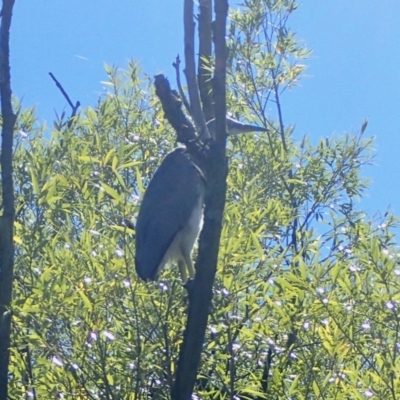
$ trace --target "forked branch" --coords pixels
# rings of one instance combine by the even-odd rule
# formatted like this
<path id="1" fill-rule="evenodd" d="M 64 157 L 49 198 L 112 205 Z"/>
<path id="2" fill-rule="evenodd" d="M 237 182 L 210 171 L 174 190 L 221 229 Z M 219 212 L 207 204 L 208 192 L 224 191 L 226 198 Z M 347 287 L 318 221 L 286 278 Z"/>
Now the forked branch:
<path id="1" fill-rule="evenodd" d="M 184 0 L 184 40 L 185 64 L 186 66 L 184 71 L 186 76 L 189 94 L 191 117 L 193 118 L 197 131 L 202 139 L 207 139 L 210 137 L 207 129 L 205 117 L 201 108 L 198 84 L 197 81 L 195 63 L 194 38 L 195 26 L 193 18 L 194 12 L 193 0 Z"/>
<path id="2" fill-rule="evenodd" d="M 190 400 L 193 392 L 201 357 L 212 296 L 212 292 L 216 271 L 222 222 L 226 193 L 226 179 L 227 169 L 225 153 L 226 149 L 226 91 L 225 87 L 226 67 L 226 49 L 225 36 L 228 5 L 227 0 L 216 0 L 215 14 L 216 18 L 216 26 L 214 39 L 216 51 L 216 65 L 214 77 L 214 89 L 216 116 L 216 137 L 210 146 L 204 172 L 207 179 L 204 219 L 204 226 L 200 236 L 199 253 L 196 263 L 196 275 L 189 293 L 189 301 L 188 316 L 182 345 L 180 351 L 176 378 L 172 392 L 172 400 Z"/>

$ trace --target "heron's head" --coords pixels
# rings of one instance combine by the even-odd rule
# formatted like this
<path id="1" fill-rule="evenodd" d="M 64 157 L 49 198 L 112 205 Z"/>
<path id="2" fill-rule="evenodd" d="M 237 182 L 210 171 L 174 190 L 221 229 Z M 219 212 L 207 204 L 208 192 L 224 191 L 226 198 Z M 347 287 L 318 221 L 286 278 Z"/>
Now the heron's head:
<path id="1" fill-rule="evenodd" d="M 267 128 L 257 126 L 244 124 L 232 118 L 226 117 L 228 135 L 234 135 L 242 133 L 253 132 L 258 132 L 267 131 Z M 216 122 L 215 118 L 207 122 L 207 126 L 210 133 L 212 137 L 215 137 L 216 127 Z"/>

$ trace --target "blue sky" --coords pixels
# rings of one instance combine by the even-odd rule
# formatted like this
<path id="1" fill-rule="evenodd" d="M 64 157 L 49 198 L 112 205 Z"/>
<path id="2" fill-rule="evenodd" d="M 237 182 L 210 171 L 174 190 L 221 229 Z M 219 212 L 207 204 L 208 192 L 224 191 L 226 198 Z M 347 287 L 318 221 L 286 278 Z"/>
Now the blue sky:
<path id="1" fill-rule="evenodd" d="M 370 119 L 366 135 L 375 137 L 375 166 L 364 169 L 363 175 L 372 179 L 371 187 L 360 206 L 372 216 L 379 211 L 383 214 L 388 208 L 400 215 L 400 169 L 398 161 L 400 156 L 400 2 L 396 0 L 329 0 L 317 1 L 305 0 L 288 24 L 302 42 L 314 51 L 306 62 L 308 70 L 298 86 L 283 96 L 283 111 L 285 123 L 297 125 L 294 135 L 299 141 L 305 133 L 315 142 L 320 138 L 358 130 L 364 118 Z M 11 50 L 12 86 L 14 94 L 23 101 L 24 106 L 36 106 L 39 119 L 51 125 L 55 110 L 60 113 L 67 104 L 47 73 L 52 72 L 63 85 L 74 102 L 79 100 L 83 106 L 94 105 L 103 88 L 101 81 L 106 79 L 103 63 L 125 67 L 129 58 L 139 61 L 145 73 L 151 76 L 163 72 L 174 84 L 174 73 L 171 65 L 178 53 L 182 55 L 182 0 L 16 0 L 11 35 Z"/>

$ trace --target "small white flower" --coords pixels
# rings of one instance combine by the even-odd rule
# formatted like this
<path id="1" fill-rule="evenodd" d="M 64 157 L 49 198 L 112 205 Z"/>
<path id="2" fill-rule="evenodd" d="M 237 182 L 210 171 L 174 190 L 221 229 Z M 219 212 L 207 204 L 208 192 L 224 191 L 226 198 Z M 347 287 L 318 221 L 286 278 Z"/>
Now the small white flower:
<path id="1" fill-rule="evenodd" d="M 124 255 L 124 251 L 121 249 L 117 249 L 116 251 L 116 255 L 118 258 L 122 258 Z"/>
<path id="2" fill-rule="evenodd" d="M 132 370 L 133 369 L 135 368 L 135 363 L 134 362 L 130 362 L 128 365 L 128 368 Z"/>
<path id="3" fill-rule="evenodd" d="M 101 332 L 103 333 L 103 334 L 106 338 L 107 339 L 111 341 L 115 340 L 115 338 L 114 334 L 110 333 L 112 332 L 106 331 Z"/>
<path id="4" fill-rule="evenodd" d="M 229 291 L 228 290 L 224 288 L 224 289 L 221 290 L 221 293 L 223 297 L 227 297 L 229 295 Z"/>
<path id="5" fill-rule="evenodd" d="M 235 343 L 232 345 L 232 349 L 235 350 L 239 350 L 241 347 L 241 345 L 237 343 Z"/>
<path id="6" fill-rule="evenodd" d="M 63 366 L 63 363 L 61 359 L 55 356 L 53 356 L 51 360 L 54 365 L 61 367 Z"/>
<path id="7" fill-rule="evenodd" d="M 350 271 L 353 272 L 360 272 L 361 270 L 361 268 L 355 265 L 351 265 L 349 268 Z"/>
<path id="8" fill-rule="evenodd" d="M 386 307 L 389 309 L 393 309 L 395 308 L 395 304 L 391 301 L 390 301 L 386 303 Z"/>
<path id="9" fill-rule="evenodd" d="M 370 323 L 367 321 L 366 321 L 362 324 L 362 328 L 365 330 L 369 330 L 371 327 Z"/>
<path id="10" fill-rule="evenodd" d="M 211 333 L 214 334 L 218 333 L 218 331 L 213 325 L 210 329 Z"/>

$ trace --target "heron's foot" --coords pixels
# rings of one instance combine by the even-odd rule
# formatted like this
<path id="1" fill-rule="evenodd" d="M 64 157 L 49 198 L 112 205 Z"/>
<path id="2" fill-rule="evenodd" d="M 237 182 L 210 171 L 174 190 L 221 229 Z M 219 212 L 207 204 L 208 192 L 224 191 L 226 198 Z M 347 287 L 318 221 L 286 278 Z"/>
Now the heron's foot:
<path id="1" fill-rule="evenodd" d="M 194 289 L 194 279 L 188 279 L 182 286 L 186 289 L 189 300 L 189 302 L 192 298 L 192 294 Z"/>
<path id="2" fill-rule="evenodd" d="M 181 285 L 188 291 L 188 292 L 192 290 L 194 286 L 194 279 L 190 278 L 187 281 Z"/>

